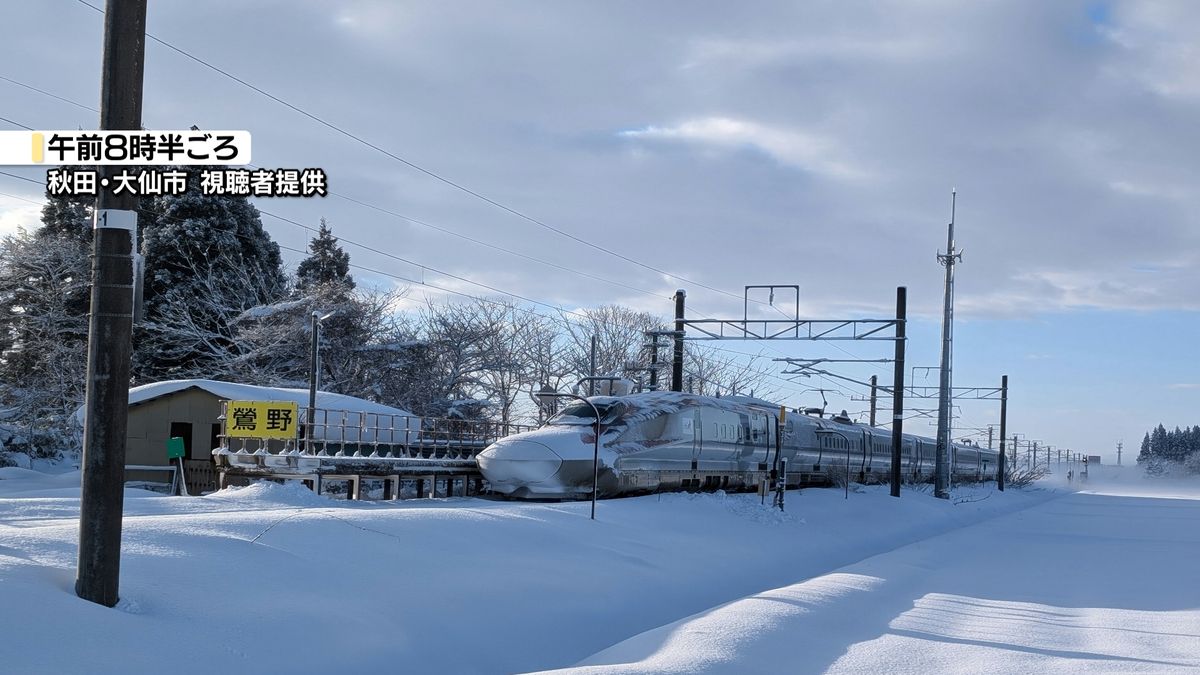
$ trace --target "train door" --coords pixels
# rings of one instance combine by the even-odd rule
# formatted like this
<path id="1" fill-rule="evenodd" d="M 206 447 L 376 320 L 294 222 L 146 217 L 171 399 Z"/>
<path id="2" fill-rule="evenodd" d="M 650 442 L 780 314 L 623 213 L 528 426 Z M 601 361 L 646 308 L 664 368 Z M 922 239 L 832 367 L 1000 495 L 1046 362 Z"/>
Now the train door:
<path id="1" fill-rule="evenodd" d="M 872 467 L 874 451 L 874 439 L 867 429 L 863 428 L 861 431 L 861 438 L 863 455 L 860 466 L 859 477 L 860 482 L 865 482 L 866 476 L 870 471 Z"/>
<path id="2" fill-rule="evenodd" d="M 738 470 L 744 471 L 754 469 L 755 465 L 767 462 L 773 446 L 773 436 L 772 429 L 775 425 L 773 417 L 761 412 L 751 412 L 749 418 L 749 434 L 741 448 L 738 454 Z"/>

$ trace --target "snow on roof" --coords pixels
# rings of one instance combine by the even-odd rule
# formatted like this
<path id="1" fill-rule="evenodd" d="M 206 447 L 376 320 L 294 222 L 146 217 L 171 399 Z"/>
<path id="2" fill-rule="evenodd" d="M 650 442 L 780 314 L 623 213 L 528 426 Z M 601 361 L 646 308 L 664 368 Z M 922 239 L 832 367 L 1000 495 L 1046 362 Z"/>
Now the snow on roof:
<path id="1" fill-rule="evenodd" d="M 256 400 L 293 401 L 302 407 L 307 407 L 309 398 L 309 389 L 269 387 L 202 379 L 187 379 L 152 383 L 131 388 L 129 392 L 129 405 L 134 406 L 167 395 L 193 388 L 198 388 L 222 399 L 235 400 Z M 411 412 L 347 395 L 318 391 L 316 398 L 316 408 L 328 410 L 340 410 L 388 415 L 412 415 Z"/>
<path id="2" fill-rule="evenodd" d="M 205 391 L 221 399 L 234 400 L 250 400 L 295 401 L 304 411 L 308 405 L 309 389 L 270 387 L 203 379 L 185 379 L 152 383 L 131 388 L 129 392 L 129 403 L 131 407 L 172 394 L 194 388 Z M 316 402 L 318 409 L 330 411 L 343 411 L 384 416 L 412 416 L 411 412 L 347 395 L 317 391 Z M 81 425 L 84 417 L 84 407 L 79 407 L 74 416 Z M 318 416 L 318 424 L 323 420 Z M 334 423 L 331 415 L 330 424 Z"/>
<path id="3" fill-rule="evenodd" d="M 411 412 L 347 395 L 318 391 L 316 401 L 318 412 L 311 439 L 343 443 L 399 443 L 411 440 L 412 433 L 420 431 L 421 423 Z M 261 401 L 295 401 L 300 408 L 301 418 L 306 419 L 309 389 L 269 387 L 202 379 L 186 379 L 152 383 L 131 388 L 129 392 L 130 407 L 193 388 L 205 391 L 221 399 Z M 79 407 L 74 416 L 76 422 L 82 425 L 85 417 L 84 407 Z"/>
<path id="4" fill-rule="evenodd" d="M 630 394 L 618 397 L 608 396 L 594 396 L 587 399 L 598 405 L 620 402 L 626 406 L 622 421 L 635 422 L 661 414 L 677 412 L 687 407 L 700 406 L 739 412 L 745 411 L 747 407 L 759 407 L 776 408 L 777 406 L 761 400 L 747 397 L 735 397 L 719 398 L 674 391 L 657 391 Z"/>

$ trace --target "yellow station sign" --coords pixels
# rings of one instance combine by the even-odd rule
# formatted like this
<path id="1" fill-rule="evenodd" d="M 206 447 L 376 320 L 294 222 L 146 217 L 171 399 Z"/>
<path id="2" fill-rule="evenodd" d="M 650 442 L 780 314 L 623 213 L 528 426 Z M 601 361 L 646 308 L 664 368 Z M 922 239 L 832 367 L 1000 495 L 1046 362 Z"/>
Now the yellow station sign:
<path id="1" fill-rule="evenodd" d="M 229 401 L 226 408 L 226 436 L 236 438 L 281 439 L 297 439 L 299 425 L 298 406 L 297 402 L 271 401 Z"/>

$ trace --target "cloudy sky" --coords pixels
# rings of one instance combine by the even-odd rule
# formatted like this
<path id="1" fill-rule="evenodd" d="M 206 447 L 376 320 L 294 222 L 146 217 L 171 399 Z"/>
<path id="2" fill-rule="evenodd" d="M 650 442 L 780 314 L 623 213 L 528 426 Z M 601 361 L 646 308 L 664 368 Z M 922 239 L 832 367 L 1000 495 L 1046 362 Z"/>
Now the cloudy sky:
<path id="1" fill-rule="evenodd" d="M 248 129 L 258 166 L 326 168 L 336 197 L 259 201 L 263 210 L 312 225 L 325 216 L 340 237 L 511 293 L 570 309 L 617 302 L 668 316 L 673 289 L 685 288 L 696 315 L 740 317 L 744 284 L 800 284 L 803 315 L 812 318 L 877 317 L 893 311 L 896 285 L 910 288 L 909 365 L 933 366 L 938 358 L 942 270 L 934 256 L 945 244 L 951 188 L 958 190 L 957 235 L 965 258 L 958 269 L 955 380 L 961 386 L 996 386 L 1003 373 L 1011 377 L 1010 429 L 1050 443 L 1112 457 L 1118 439 L 1134 449 L 1151 424 L 1200 424 L 1200 374 L 1194 354 L 1200 331 L 1200 230 L 1195 186 L 1200 175 L 1200 2 L 907 1 L 903 2 L 466 2 L 230 0 L 190 3 L 150 0 L 148 32 L 404 159 L 572 237 L 568 238 L 372 150 L 157 43 L 147 44 L 143 124 L 148 128 Z M 4 1 L 0 26 L 0 76 L 42 89 L 75 105 L 0 79 L 0 116 L 35 128 L 95 128 L 103 16 L 78 0 Z M 723 347 L 766 357 L 889 357 L 890 344 L 728 343 Z M 347 243 L 353 264 L 473 294 L 494 292 Z M 820 405 L 822 387 L 833 409 L 862 410 L 861 389 L 816 378 L 779 386 L 793 405 Z M 0 175 L 0 228 L 36 225 L 38 187 Z M 310 232 L 266 216 L 264 225 L 282 246 L 303 250 Z M 981 427 L 998 419 L 995 403 L 963 403 L 962 427 Z M 889 365 L 838 365 L 838 372 L 861 379 Z M 390 285 L 395 279 L 358 269 L 361 282 Z M 451 232 L 521 253 L 525 258 L 465 240 Z M 932 433 L 925 420 L 911 420 L 907 430 Z M 414 302 L 432 291 L 414 284 Z"/>

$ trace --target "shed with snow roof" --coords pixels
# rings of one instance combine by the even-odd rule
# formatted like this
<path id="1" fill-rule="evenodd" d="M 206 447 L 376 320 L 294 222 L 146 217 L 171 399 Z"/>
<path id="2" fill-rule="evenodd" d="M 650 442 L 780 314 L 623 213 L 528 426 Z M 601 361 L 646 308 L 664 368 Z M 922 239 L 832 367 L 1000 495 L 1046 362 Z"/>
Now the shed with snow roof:
<path id="1" fill-rule="evenodd" d="M 211 450 L 220 445 L 222 400 L 293 401 L 304 411 L 308 404 L 308 389 L 267 387 L 202 379 L 189 379 L 152 383 L 130 389 L 126 455 L 126 465 L 166 466 L 168 462 L 166 446 L 170 437 L 183 437 L 189 487 L 194 493 L 216 488 L 216 472 Z M 385 432 L 393 436 L 410 424 L 419 429 L 419 421 L 406 411 L 355 397 L 327 392 L 318 392 L 315 439 L 331 433 L 321 427 L 339 426 L 339 434 L 346 435 L 342 430 L 384 426 L 378 419 L 389 419 Z M 127 476 L 132 480 L 161 480 L 163 475 L 130 471 Z M 362 433 L 364 443 L 375 440 L 368 429 Z M 76 413 L 78 421 L 83 422 L 83 408 Z M 378 442 L 396 442 L 390 438 L 379 438 Z M 328 425 L 321 424 L 328 417 Z"/>

